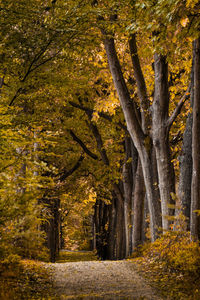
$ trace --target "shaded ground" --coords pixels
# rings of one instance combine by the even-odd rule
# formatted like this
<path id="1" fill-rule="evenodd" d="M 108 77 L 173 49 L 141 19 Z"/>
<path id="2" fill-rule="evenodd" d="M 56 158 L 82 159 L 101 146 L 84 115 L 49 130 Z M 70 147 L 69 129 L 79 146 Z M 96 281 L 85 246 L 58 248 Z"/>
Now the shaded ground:
<path id="1" fill-rule="evenodd" d="M 152 289 L 138 274 L 136 270 L 136 266 L 134 262 L 122 260 L 124 261 L 87 261 L 73 262 L 50 264 L 45 265 L 51 273 L 52 279 L 56 293 L 59 299 L 152 299 L 162 299 L 156 295 Z"/>
<path id="2" fill-rule="evenodd" d="M 58 263 L 71 262 L 88 261 L 97 261 L 98 259 L 94 252 L 90 251 L 77 251 L 65 250 L 61 250 L 59 254 L 59 256 L 56 261 Z"/>

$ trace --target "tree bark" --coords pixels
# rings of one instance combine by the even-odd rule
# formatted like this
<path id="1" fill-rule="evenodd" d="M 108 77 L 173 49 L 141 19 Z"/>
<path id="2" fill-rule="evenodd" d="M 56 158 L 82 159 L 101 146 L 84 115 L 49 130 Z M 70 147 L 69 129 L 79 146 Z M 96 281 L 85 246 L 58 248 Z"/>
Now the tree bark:
<path id="1" fill-rule="evenodd" d="M 135 182 L 134 201 L 134 211 L 133 209 L 134 216 L 133 235 L 133 250 L 142 244 L 142 235 L 143 225 L 144 205 L 145 191 L 143 175 L 140 160 L 138 160 L 137 172 L 136 175 Z"/>
<path id="2" fill-rule="evenodd" d="M 156 214 L 153 193 L 153 181 L 151 173 L 151 166 L 148 148 L 149 140 L 147 137 L 146 139 L 134 109 L 134 106 L 131 99 L 123 76 L 121 68 L 116 51 L 114 42 L 114 38 L 107 38 L 104 32 L 104 43 L 107 55 L 108 62 L 109 66 L 111 72 L 115 87 L 117 91 L 127 125 L 128 130 L 140 157 L 144 178 L 149 207 L 150 215 L 150 222 L 151 238 L 153 242 L 157 238 L 157 233 Z"/>
<path id="3" fill-rule="evenodd" d="M 134 73 L 134 76 L 136 80 L 137 86 L 137 91 L 140 101 L 140 105 L 141 109 L 140 111 L 143 131 L 147 134 L 149 132 L 151 124 L 151 120 L 149 110 L 149 102 L 147 94 L 147 90 L 145 81 L 140 63 L 139 57 L 138 56 L 136 40 L 136 35 L 132 34 L 129 40 L 129 45 L 131 56 Z"/>
<path id="4" fill-rule="evenodd" d="M 153 129 L 153 142 L 155 149 L 156 153 L 157 167 L 158 171 L 159 187 L 161 201 L 162 217 L 162 225 L 164 231 L 169 230 L 171 221 L 168 217 L 173 215 L 175 207 L 173 208 L 168 206 L 174 204 L 174 202 L 171 196 L 171 193 L 175 193 L 175 179 L 173 169 L 171 162 L 169 140 L 169 129 L 167 125 L 168 118 L 169 104 L 168 79 L 168 67 L 165 56 L 154 54 L 155 64 L 155 90 L 153 106 L 153 117 L 152 121 Z"/>
<path id="5" fill-rule="evenodd" d="M 190 223 L 191 237 L 193 239 L 200 239 L 200 215 L 195 211 L 200 210 L 200 137 L 200 80 L 200 38 L 195 40 L 193 45 L 194 49 L 194 93 L 193 116 L 192 139 L 192 155 L 193 163 L 192 182 L 191 205 L 191 225 Z"/>
<path id="6" fill-rule="evenodd" d="M 184 131 L 183 142 L 182 151 L 181 155 L 179 159 L 180 164 L 180 168 L 179 189 L 179 196 L 182 210 L 183 214 L 187 219 L 186 220 L 186 227 L 188 231 L 189 229 L 190 225 L 190 216 L 191 198 L 191 194 L 192 172 L 192 127 L 193 119 L 192 114 L 189 114 L 187 119 L 185 133 Z"/>
<path id="7" fill-rule="evenodd" d="M 191 195 L 192 173 L 192 137 L 193 115 L 192 113 L 189 113 L 187 118 L 185 131 L 183 137 L 183 142 L 181 154 L 179 158 L 180 168 L 179 188 L 178 193 L 183 214 L 186 218 L 186 229 L 190 231 L 190 217 L 191 199 Z M 194 95 L 194 60 L 191 72 L 191 82 L 190 103 L 191 107 L 193 107 Z M 194 59 L 194 54 L 193 57 Z"/>
<path id="8" fill-rule="evenodd" d="M 133 239 L 134 221 L 134 195 L 135 187 L 136 175 L 138 163 L 138 153 L 133 143 L 133 141 L 131 141 L 131 154 L 132 160 L 131 164 L 132 166 L 132 172 L 133 182 L 132 187 L 131 204 L 131 222 L 130 239 L 130 255 L 133 251 Z"/>
<path id="9" fill-rule="evenodd" d="M 130 137 L 125 137 L 125 151 L 126 155 L 122 170 L 123 180 L 124 200 L 124 216 L 125 236 L 125 258 L 126 256 L 127 258 L 130 253 L 130 239 L 131 219 L 131 205 L 132 195 L 133 181 L 132 170 L 132 166 L 130 161 L 128 161 L 131 157 L 131 141 Z"/>

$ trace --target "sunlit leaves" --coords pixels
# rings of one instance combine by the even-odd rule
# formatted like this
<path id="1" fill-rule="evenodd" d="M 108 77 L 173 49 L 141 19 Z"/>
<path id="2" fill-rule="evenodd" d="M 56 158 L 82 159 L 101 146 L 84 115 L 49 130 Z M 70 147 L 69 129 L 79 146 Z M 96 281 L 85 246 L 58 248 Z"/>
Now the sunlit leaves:
<path id="1" fill-rule="evenodd" d="M 189 21 L 188 17 L 181 19 L 180 22 L 183 27 L 186 27 Z"/>

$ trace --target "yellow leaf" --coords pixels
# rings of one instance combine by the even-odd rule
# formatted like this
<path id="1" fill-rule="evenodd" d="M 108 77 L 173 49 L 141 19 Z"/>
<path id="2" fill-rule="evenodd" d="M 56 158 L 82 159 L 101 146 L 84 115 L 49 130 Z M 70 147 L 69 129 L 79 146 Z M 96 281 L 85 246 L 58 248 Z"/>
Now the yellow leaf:
<path id="1" fill-rule="evenodd" d="M 189 7 L 194 8 L 194 7 L 198 2 L 198 0 L 187 0 L 186 7 Z"/>
<path id="2" fill-rule="evenodd" d="M 188 17 L 184 18 L 183 17 L 180 21 L 181 25 L 184 27 L 186 27 L 189 21 Z"/>

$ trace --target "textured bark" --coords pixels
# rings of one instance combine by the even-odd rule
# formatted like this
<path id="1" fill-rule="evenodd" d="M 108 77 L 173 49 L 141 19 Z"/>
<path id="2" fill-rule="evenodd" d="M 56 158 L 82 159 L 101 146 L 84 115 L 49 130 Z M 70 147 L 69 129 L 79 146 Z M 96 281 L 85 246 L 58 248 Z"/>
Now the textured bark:
<path id="1" fill-rule="evenodd" d="M 161 55 L 156 54 L 154 55 L 155 63 L 155 90 L 153 106 L 153 121 L 152 119 L 153 127 L 153 143 L 155 148 L 156 154 L 158 174 L 159 184 L 159 188 L 161 201 L 162 217 L 162 222 L 163 230 L 169 230 L 171 222 L 168 217 L 174 214 L 174 209 L 169 208 L 169 204 L 175 204 L 170 194 L 175 192 L 175 179 L 173 169 L 171 162 L 169 142 L 169 129 L 167 125 L 168 118 L 169 104 L 168 79 L 168 68 L 165 57 Z"/>
<path id="2" fill-rule="evenodd" d="M 200 217 L 196 211 L 196 210 L 200 210 L 200 137 L 200 81 L 200 37 L 194 43 L 194 93 L 193 116 L 192 139 L 192 150 L 193 168 L 192 177 L 191 210 L 191 222 L 190 227 L 191 233 L 191 237 L 195 239 L 200 239 Z"/>
<path id="3" fill-rule="evenodd" d="M 138 163 L 138 153 L 132 141 L 131 142 L 131 150 L 132 164 L 131 162 L 132 168 L 132 175 L 133 179 L 132 188 L 131 205 L 131 219 L 130 242 L 130 253 L 134 252 L 133 251 L 133 239 L 134 221 L 134 200 L 135 182 L 137 169 Z"/>
<path id="4" fill-rule="evenodd" d="M 136 35 L 132 34 L 129 41 L 129 45 L 131 56 L 134 73 L 137 85 L 137 91 L 140 101 L 141 107 L 141 111 L 142 127 L 145 133 L 148 133 L 150 126 L 151 120 L 149 112 L 149 104 L 146 85 L 141 67 L 140 62 L 138 55 L 137 48 L 136 39 Z"/>
<path id="5" fill-rule="evenodd" d="M 123 180 L 124 200 L 124 211 L 125 241 L 125 258 L 126 256 L 127 258 L 130 253 L 130 240 L 131 220 L 131 210 L 132 192 L 133 184 L 132 167 L 131 162 L 127 162 L 131 157 L 131 141 L 130 137 L 125 137 L 125 151 L 126 155 L 124 164 L 123 165 L 123 169 L 122 174 Z"/>
<path id="6" fill-rule="evenodd" d="M 186 227 L 188 231 L 190 228 L 190 216 L 191 198 L 191 194 L 192 172 L 192 134 L 193 118 L 193 114 L 189 113 L 187 118 L 185 131 L 183 137 L 183 141 L 182 150 L 181 154 L 179 158 L 180 165 L 180 169 L 179 188 L 178 193 L 180 201 L 181 207 L 183 213 L 186 218 Z M 192 66 L 191 77 L 191 86 L 190 99 L 191 107 L 193 106 L 194 92 L 194 70 Z"/>
<path id="7" fill-rule="evenodd" d="M 134 106 L 131 99 L 122 73 L 121 68 L 116 51 L 114 42 L 114 38 L 105 38 L 104 43 L 107 55 L 109 66 L 113 79 L 115 87 L 116 88 L 126 121 L 128 130 L 140 157 L 142 165 L 143 172 L 148 202 L 150 214 L 150 222 L 151 238 L 153 242 L 156 237 L 156 233 L 157 227 L 155 215 L 156 215 L 153 193 L 153 181 L 151 173 L 151 166 L 149 154 L 146 148 L 147 141 L 144 134 L 136 114 L 134 108 Z"/>
<path id="8" fill-rule="evenodd" d="M 154 199 L 156 214 L 156 223 L 158 227 L 158 231 L 159 233 L 161 232 L 162 224 L 161 207 L 160 194 L 158 180 L 158 175 L 157 162 L 155 149 L 152 145 L 151 152 L 151 163 L 152 169 L 151 169 L 153 181 L 154 190 L 153 188 Z"/>
<path id="9" fill-rule="evenodd" d="M 145 189 L 143 176 L 140 159 L 139 161 L 138 159 L 138 164 L 136 176 L 135 181 L 134 201 L 134 211 L 133 209 L 134 215 L 133 235 L 133 250 L 141 244 L 142 244 L 142 235 L 143 225 L 144 205 Z"/>
<path id="10" fill-rule="evenodd" d="M 191 192 L 192 170 L 192 127 L 193 119 L 192 114 L 189 114 L 187 119 L 185 133 L 184 131 L 183 142 L 182 151 L 181 155 L 179 159 L 180 163 L 180 169 L 179 190 L 179 196 L 181 204 L 183 214 L 187 217 L 186 224 L 187 222 L 187 228 L 189 231 L 190 216 L 191 196 Z"/>

